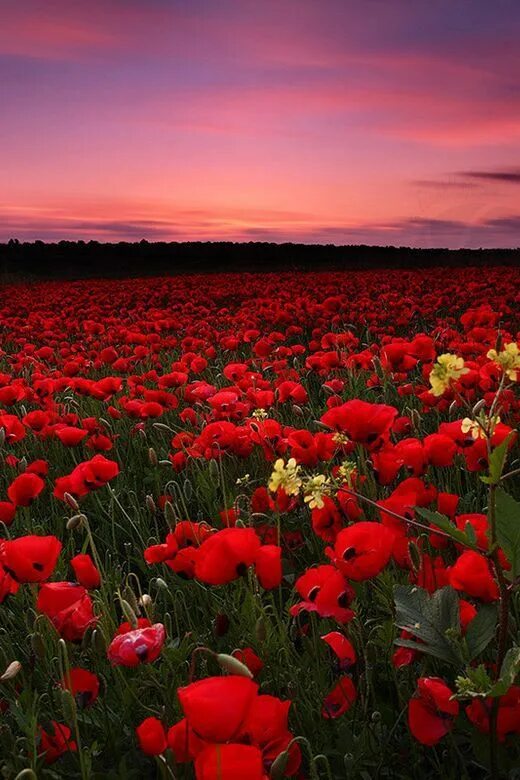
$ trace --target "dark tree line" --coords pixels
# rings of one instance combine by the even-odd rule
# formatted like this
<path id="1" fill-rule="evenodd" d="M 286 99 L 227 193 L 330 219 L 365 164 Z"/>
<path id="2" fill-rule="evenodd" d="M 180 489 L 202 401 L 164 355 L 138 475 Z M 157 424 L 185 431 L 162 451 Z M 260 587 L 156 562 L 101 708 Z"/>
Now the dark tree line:
<path id="1" fill-rule="evenodd" d="M 100 243 L 96 241 L 22 242 L 13 240 L 0 245 L 0 273 L 3 278 L 35 279 L 63 279 L 106 277 L 128 277 L 203 272 L 258 272 L 300 270 L 338 270 L 342 269 L 430 267 L 445 265 L 457 267 L 468 265 L 482 267 L 499 265 L 512 266 L 520 265 L 520 249 L 482 249 L 478 250 L 418 249 L 406 247 L 351 245 L 345 246 L 258 242 L 241 243 L 225 242 L 138 242 Z"/>

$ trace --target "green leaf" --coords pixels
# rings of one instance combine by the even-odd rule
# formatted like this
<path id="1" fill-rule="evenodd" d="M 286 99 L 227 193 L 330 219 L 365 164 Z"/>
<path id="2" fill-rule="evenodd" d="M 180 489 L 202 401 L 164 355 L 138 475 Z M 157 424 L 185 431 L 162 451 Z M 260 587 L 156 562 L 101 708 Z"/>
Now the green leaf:
<path id="1" fill-rule="evenodd" d="M 497 485 L 500 481 L 508 451 L 508 447 L 514 432 L 512 431 L 499 445 L 492 450 L 489 459 L 489 476 L 481 477 L 481 481 L 485 482 L 486 484 Z"/>
<path id="2" fill-rule="evenodd" d="M 459 529 L 444 515 L 438 512 L 429 510 L 422 507 L 415 507 L 416 512 L 430 523 L 446 533 L 455 541 L 463 544 L 474 549 L 476 543 L 464 532 Z"/>
<path id="3" fill-rule="evenodd" d="M 399 628 L 408 632 L 421 643 L 417 648 L 413 642 L 409 645 L 403 643 L 411 640 L 397 640 L 397 644 L 413 648 L 455 665 L 460 665 L 461 653 L 454 639 L 460 637 L 460 625 L 459 600 L 455 591 L 450 587 L 444 587 L 431 595 L 423 589 L 415 586 L 396 585 L 394 589 L 394 595 L 396 610 L 396 624 Z"/>
<path id="4" fill-rule="evenodd" d="M 520 503 L 499 487 L 496 491 L 496 533 L 497 541 L 506 556 L 512 567 L 511 573 L 514 578 L 520 574 Z"/>
<path id="5" fill-rule="evenodd" d="M 491 690 L 490 696 L 495 697 L 499 697 L 505 694 L 514 683 L 516 677 L 520 670 L 520 647 L 515 646 L 509 649 L 503 661 L 500 673 L 500 677 Z"/>
<path id="6" fill-rule="evenodd" d="M 496 632 L 497 614 L 497 610 L 496 606 L 491 604 L 481 607 L 477 614 L 469 624 L 465 637 L 469 652 L 469 660 L 471 661 L 482 653 L 490 642 L 494 637 Z"/>

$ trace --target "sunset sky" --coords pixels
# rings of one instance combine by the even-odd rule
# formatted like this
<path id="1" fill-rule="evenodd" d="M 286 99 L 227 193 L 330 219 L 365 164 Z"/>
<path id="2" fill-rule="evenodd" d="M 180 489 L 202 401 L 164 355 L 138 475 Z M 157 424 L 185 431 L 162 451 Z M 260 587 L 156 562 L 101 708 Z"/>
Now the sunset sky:
<path id="1" fill-rule="evenodd" d="M 520 3 L 515 0 L 108 0 L 0 0 L 0 240 L 64 239 L 137 240 L 229 239 L 467 247 L 520 246 Z"/>

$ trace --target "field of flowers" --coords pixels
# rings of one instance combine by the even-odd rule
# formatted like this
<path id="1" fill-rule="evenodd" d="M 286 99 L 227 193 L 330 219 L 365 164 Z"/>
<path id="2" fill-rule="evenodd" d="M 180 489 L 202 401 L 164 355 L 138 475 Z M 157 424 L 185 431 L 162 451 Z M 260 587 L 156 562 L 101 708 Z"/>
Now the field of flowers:
<path id="1" fill-rule="evenodd" d="M 520 450 L 516 430 L 520 417 L 520 269 L 439 269 L 432 270 L 189 276 L 140 280 L 57 282 L 2 287 L 0 296 L 0 769 L 3 778 L 155 778 L 213 780 L 424 778 L 519 778 L 520 771 Z"/>

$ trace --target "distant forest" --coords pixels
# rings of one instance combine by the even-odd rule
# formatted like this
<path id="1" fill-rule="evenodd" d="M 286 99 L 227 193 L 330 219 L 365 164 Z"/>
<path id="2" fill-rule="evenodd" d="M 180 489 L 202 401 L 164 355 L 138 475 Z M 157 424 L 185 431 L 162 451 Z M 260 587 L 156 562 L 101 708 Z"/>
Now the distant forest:
<path id="1" fill-rule="evenodd" d="M 499 265 L 512 266 L 520 265 L 520 249 L 482 249 L 478 250 L 418 249 L 406 247 L 355 245 L 342 246 L 287 243 L 250 242 L 246 243 L 220 242 L 136 242 L 100 243 L 96 241 L 22 242 L 12 240 L 0 245 L 0 281 L 110 277 L 115 278 L 205 272 L 276 272 L 296 270 L 306 271 L 381 268 L 406 268 L 443 266 L 469 266 L 486 267 Z"/>

